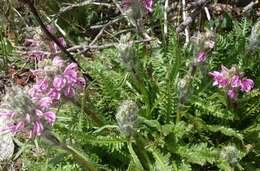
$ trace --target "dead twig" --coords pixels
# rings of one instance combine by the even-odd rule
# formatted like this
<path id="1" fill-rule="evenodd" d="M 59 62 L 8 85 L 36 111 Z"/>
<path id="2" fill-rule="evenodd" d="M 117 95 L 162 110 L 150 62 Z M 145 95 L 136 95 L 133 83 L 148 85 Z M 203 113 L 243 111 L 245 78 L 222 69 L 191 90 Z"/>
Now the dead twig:
<path id="1" fill-rule="evenodd" d="M 184 19 L 182 23 L 177 27 L 176 32 L 179 33 L 183 32 L 193 21 L 200 13 L 203 8 L 201 7 L 203 7 L 210 1 L 206 0 L 199 0 L 201 1 L 193 2 L 195 3 L 191 6 L 196 8 L 191 12 L 191 14 L 186 16 L 185 18 L 183 17 Z M 181 0 L 183 1 L 185 0 Z"/>
<path id="2" fill-rule="evenodd" d="M 183 21 L 187 20 L 186 19 L 187 14 L 186 13 L 186 8 L 185 10 L 186 6 L 186 0 L 182 0 L 182 9 Z M 188 28 L 188 24 L 184 29 L 185 35 L 185 43 L 184 47 L 186 47 L 189 41 L 189 32 L 187 26 Z"/>
<path id="3" fill-rule="evenodd" d="M 99 45 L 85 45 L 85 44 L 73 46 L 74 47 L 68 48 L 69 53 L 70 52 L 74 52 L 79 51 L 78 53 L 83 53 L 89 49 L 93 49 L 100 50 L 108 48 L 114 47 L 119 43 L 107 43 L 109 44 Z M 132 44 L 138 44 L 148 42 L 156 40 L 151 38 L 149 39 L 145 39 L 141 40 L 131 41 Z"/>
<path id="4" fill-rule="evenodd" d="M 250 2 L 248 5 L 243 8 L 243 13 L 245 13 L 251 11 L 252 8 L 259 3 L 259 0 L 255 0 L 255 1 Z"/>
<path id="5" fill-rule="evenodd" d="M 88 5 L 95 5 L 104 6 L 110 8 L 112 7 L 112 5 L 108 3 L 96 2 L 92 2 L 92 0 L 88 0 L 78 3 L 74 4 L 64 3 L 68 6 L 66 6 L 60 9 L 60 10 L 56 15 L 55 13 L 55 17 L 58 17 L 67 12 L 79 7 L 82 7 Z"/>

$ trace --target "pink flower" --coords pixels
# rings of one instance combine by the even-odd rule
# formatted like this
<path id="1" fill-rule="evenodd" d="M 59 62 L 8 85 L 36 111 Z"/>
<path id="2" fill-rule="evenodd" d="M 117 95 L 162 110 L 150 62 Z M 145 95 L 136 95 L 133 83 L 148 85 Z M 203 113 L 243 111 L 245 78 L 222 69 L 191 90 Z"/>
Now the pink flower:
<path id="1" fill-rule="evenodd" d="M 232 89 L 228 91 L 228 95 L 230 99 L 236 99 L 237 98 L 237 94 L 236 89 Z"/>
<path id="2" fill-rule="evenodd" d="M 43 116 L 43 112 L 41 110 L 37 109 L 36 108 L 35 113 L 38 118 L 41 118 Z"/>
<path id="3" fill-rule="evenodd" d="M 224 75 L 224 74 L 217 71 L 212 71 L 214 72 L 209 72 L 209 76 L 213 77 L 214 80 L 213 85 L 213 86 L 217 86 L 217 84 L 219 88 L 224 87 L 226 87 L 228 84 L 228 80 Z"/>
<path id="4" fill-rule="evenodd" d="M 202 52 L 199 52 L 197 56 L 197 60 L 200 62 L 205 62 L 206 58 L 206 55 L 204 51 L 200 51 Z"/>
<path id="5" fill-rule="evenodd" d="M 60 67 L 60 68 L 64 66 L 64 60 L 62 60 L 59 56 L 55 56 L 52 62 L 52 64 L 58 67 Z"/>
<path id="6" fill-rule="evenodd" d="M 35 111 L 37 117 L 38 115 L 38 119 L 43 118 L 50 124 L 53 125 L 54 121 L 55 123 L 56 118 L 56 114 L 55 113 L 50 111 L 46 112 L 42 112 L 41 110 L 37 109 Z"/>
<path id="7" fill-rule="evenodd" d="M 41 98 L 40 94 L 41 94 L 38 89 L 35 88 L 35 84 L 33 87 L 34 88 L 32 88 L 28 90 L 28 94 L 34 102 L 35 101 L 36 101 L 40 99 Z"/>
<path id="8" fill-rule="evenodd" d="M 15 112 L 0 112 L 0 117 L 4 119 L 11 119 L 15 116 Z"/>
<path id="9" fill-rule="evenodd" d="M 240 77 L 236 75 L 234 75 L 231 79 L 231 87 L 235 88 L 240 86 Z"/>
<path id="10" fill-rule="evenodd" d="M 84 78 L 83 77 L 79 77 L 78 79 L 77 77 L 76 84 L 76 85 L 80 87 L 81 88 L 83 88 L 85 86 L 86 82 Z"/>
<path id="11" fill-rule="evenodd" d="M 16 129 L 16 125 L 10 124 L 8 125 L 4 128 L 0 130 L 3 131 L 7 131 L 7 130 L 11 132 L 11 133 L 15 135 L 19 130 Z"/>
<path id="12" fill-rule="evenodd" d="M 43 98 L 39 100 L 39 105 L 42 109 L 43 108 L 47 109 L 51 107 L 52 103 L 52 99 L 49 97 L 43 97 Z"/>
<path id="13" fill-rule="evenodd" d="M 43 79 L 37 80 L 37 82 L 35 86 L 34 87 L 37 91 L 42 92 L 46 91 L 47 90 L 49 85 L 48 80 L 49 79 L 45 78 Z"/>
<path id="14" fill-rule="evenodd" d="M 61 96 L 61 95 L 60 91 L 57 90 L 52 88 L 52 90 L 51 88 L 48 94 L 48 96 L 52 98 L 54 100 L 60 100 Z"/>
<path id="15" fill-rule="evenodd" d="M 153 0 L 145 0 L 145 7 L 147 11 L 151 13 L 152 11 Z"/>
<path id="16" fill-rule="evenodd" d="M 42 123 L 39 121 L 35 121 L 33 127 L 32 133 L 37 136 L 40 136 L 42 133 L 44 129 Z"/>
<path id="17" fill-rule="evenodd" d="M 68 85 L 66 88 L 65 86 L 64 95 L 68 97 L 73 97 L 75 94 L 75 92 L 72 86 L 71 85 Z"/>
<path id="18" fill-rule="evenodd" d="M 214 78 L 214 82 L 213 85 L 218 85 L 220 89 L 221 88 L 225 88 L 226 92 L 227 90 L 227 95 L 228 95 L 230 99 L 236 99 L 238 95 L 238 91 L 239 87 L 242 92 L 248 92 L 253 88 L 254 84 L 253 80 L 242 78 L 244 77 L 244 73 L 239 73 L 237 68 L 234 66 L 229 69 L 227 68 L 223 65 L 221 65 L 221 72 L 216 71 L 210 72 L 208 74 Z"/>
<path id="19" fill-rule="evenodd" d="M 71 65 L 68 65 L 64 71 L 64 76 L 67 80 L 69 85 L 70 84 L 75 83 L 77 80 L 77 70 L 76 72 L 77 68 L 77 64 L 73 63 L 69 64 Z"/>
<path id="20" fill-rule="evenodd" d="M 68 72 L 73 71 L 71 70 L 76 71 L 78 67 L 76 63 L 72 63 L 70 64 L 65 68 L 64 73 L 65 74 Z"/>
<path id="21" fill-rule="evenodd" d="M 5 128 L 0 131 L 6 131 L 7 130 L 11 131 L 14 135 L 18 132 L 24 129 L 25 125 L 24 121 L 19 121 L 18 123 L 14 124 L 8 124 L 6 128 Z"/>
<path id="22" fill-rule="evenodd" d="M 251 91 L 252 87 L 253 89 L 254 84 L 253 80 L 249 79 L 245 79 L 241 81 L 241 91 L 243 92 L 247 92 Z"/>
<path id="23" fill-rule="evenodd" d="M 53 81 L 53 87 L 58 90 L 60 90 L 64 88 L 66 84 L 66 79 L 63 78 L 65 77 L 63 77 L 59 75 L 57 77 L 56 75 Z"/>
<path id="24" fill-rule="evenodd" d="M 53 125 L 56 119 L 56 114 L 53 112 L 50 111 L 48 112 L 43 113 L 43 115 L 45 119 L 49 124 Z"/>

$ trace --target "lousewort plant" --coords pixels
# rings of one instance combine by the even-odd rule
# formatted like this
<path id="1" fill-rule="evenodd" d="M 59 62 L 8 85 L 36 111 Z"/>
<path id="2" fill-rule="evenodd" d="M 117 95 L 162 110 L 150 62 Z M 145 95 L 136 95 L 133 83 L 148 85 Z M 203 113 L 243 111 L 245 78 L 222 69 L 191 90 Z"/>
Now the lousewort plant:
<path id="1" fill-rule="evenodd" d="M 214 79 L 213 86 L 218 86 L 218 88 L 222 88 L 226 90 L 227 94 L 230 99 L 237 99 L 239 87 L 242 92 L 249 92 L 254 87 L 254 83 L 253 80 L 245 78 L 244 75 L 244 74 L 239 72 L 235 66 L 231 67 L 231 69 L 226 68 L 224 65 L 221 65 L 221 70 L 220 72 L 218 71 L 209 72 L 209 76 L 214 77 L 212 78 Z"/>
<path id="2" fill-rule="evenodd" d="M 28 92 L 19 87 L 15 86 L 11 88 L 4 98 L 3 102 L 1 105 L 1 111 L 0 116 L 10 121 L 5 128 L 1 128 L 2 131 L 6 131 L 8 130 L 15 134 L 18 132 L 23 132 L 30 138 L 36 137 L 41 135 L 45 128 L 53 125 L 56 119 L 56 114 L 52 111 L 60 101 L 62 97 L 66 98 L 70 98 L 75 96 L 77 90 L 79 90 L 83 88 L 85 84 L 84 78 L 80 77 L 77 72 L 77 66 L 74 62 L 66 66 L 64 61 L 59 57 L 55 57 L 52 61 L 48 60 L 41 61 L 43 62 L 39 64 L 40 67 L 36 70 L 32 71 L 36 78 L 36 82 Z"/>

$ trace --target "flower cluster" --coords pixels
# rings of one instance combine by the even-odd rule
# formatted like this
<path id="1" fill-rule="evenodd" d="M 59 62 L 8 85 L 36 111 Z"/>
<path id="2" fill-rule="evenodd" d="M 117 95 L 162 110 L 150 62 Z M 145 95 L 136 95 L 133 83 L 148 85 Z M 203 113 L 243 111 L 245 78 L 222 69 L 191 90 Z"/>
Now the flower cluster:
<path id="1" fill-rule="evenodd" d="M 39 61 L 44 59 L 48 57 L 48 53 L 43 47 L 45 46 L 43 41 L 39 37 L 35 36 L 31 38 L 26 38 L 24 44 L 28 49 L 27 53 L 26 54 L 26 59 L 30 61 L 36 60 Z"/>
<path id="2" fill-rule="evenodd" d="M 53 53 L 55 53 L 59 51 L 60 50 L 56 43 L 43 38 L 41 35 L 37 34 L 35 34 L 35 35 L 29 38 L 26 38 L 24 44 L 27 47 L 28 51 L 27 50 L 26 56 L 27 60 L 32 61 L 41 61 L 49 57 Z M 66 43 L 63 37 L 59 37 L 58 40 L 62 46 L 66 47 Z M 53 34 L 56 32 L 55 30 L 52 26 L 48 25 L 47 28 L 48 31 Z M 47 45 L 49 46 L 46 46 Z"/>
<path id="3" fill-rule="evenodd" d="M 26 91 L 24 91 L 21 87 L 13 86 L 8 92 L 5 96 L 3 102 L 0 107 L 1 111 L 0 113 L 0 117 L 6 120 L 7 122 L 6 126 L 1 128 L 0 131 L 9 131 L 14 134 L 21 132 L 25 134 L 26 136 L 30 138 L 41 135 L 45 127 L 49 125 L 53 125 L 56 119 L 56 114 L 49 109 L 44 109 L 39 105 L 33 102 L 33 101 Z"/>
<path id="4" fill-rule="evenodd" d="M 126 10 L 131 6 L 138 4 L 140 4 L 146 11 L 151 13 L 152 12 L 153 0 L 124 0 L 123 2 L 123 6 L 124 10 Z"/>
<path id="5" fill-rule="evenodd" d="M 79 76 L 77 72 L 78 67 L 76 63 L 72 63 L 66 66 L 65 65 L 65 61 L 60 58 L 60 57 L 56 56 L 52 61 L 46 60 L 39 64 L 41 67 L 36 70 L 31 70 L 36 78 L 36 84 L 28 91 L 34 101 L 38 103 L 42 108 L 48 108 L 54 104 L 62 98 L 60 97 L 71 97 L 75 96 L 76 90 L 84 87 L 85 83 L 85 79 Z"/>
<path id="6" fill-rule="evenodd" d="M 227 93 L 230 99 L 236 99 L 238 94 L 239 87 L 242 92 L 249 92 L 253 88 L 254 84 L 253 80 L 247 78 L 243 76 L 244 74 L 238 72 L 236 67 L 231 67 L 231 69 L 226 68 L 223 64 L 221 67 L 221 72 L 216 71 L 210 72 L 209 71 L 209 76 L 213 77 L 214 81 L 213 84 L 214 86 L 218 86 L 219 88 L 223 88 L 227 90 Z"/>
<path id="7" fill-rule="evenodd" d="M 56 119 L 56 114 L 52 111 L 62 97 L 72 97 L 76 94 L 76 90 L 84 87 L 85 83 L 85 79 L 79 76 L 77 72 L 77 64 L 73 63 L 66 66 L 64 61 L 59 57 L 55 57 L 52 61 L 48 60 L 40 61 L 38 69 L 32 71 L 36 78 L 36 83 L 27 91 L 22 90 L 20 87 L 13 87 L 6 95 L 0 108 L 0 117 L 4 118 L 9 121 L 6 127 L 2 128 L 1 131 L 11 131 L 14 135 L 18 132 L 23 132 L 30 138 L 36 137 L 41 135 L 46 128 L 53 125 Z"/>

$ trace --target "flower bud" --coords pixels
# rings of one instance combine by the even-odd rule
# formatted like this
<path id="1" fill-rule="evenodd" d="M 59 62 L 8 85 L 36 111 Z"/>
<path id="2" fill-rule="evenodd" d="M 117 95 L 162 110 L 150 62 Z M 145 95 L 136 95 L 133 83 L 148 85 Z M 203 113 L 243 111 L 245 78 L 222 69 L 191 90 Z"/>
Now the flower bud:
<path id="1" fill-rule="evenodd" d="M 239 153 L 236 147 L 237 146 L 231 145 L 229 145 L 225 147 L 224 146 L 220 153 L 220 157 L 227 161 L 229 164 L 233 165 L 237 164 L 239 156 L 238 158 L 238 155 Z"/>
<path id="2" fill-rule="evenodd" d="M 259 47 L 260 43 L 260 19 L 253 27 L 251 33 L 250 38 L 249 36 L 249 41 L 248 50 L 254 52 L 255 52 L 258 47 Z"/>
<path id="3" fill-rule="evenodd" d="M 120 106 L 116 115 L 116 119 L 119 126 L 120 130 L 124 135 L 129 136 L 133 135 L 136 123 L 138 110 L 138 107 L 136 103 L 132 101 L 128 100 L 125 100 Z"/>

